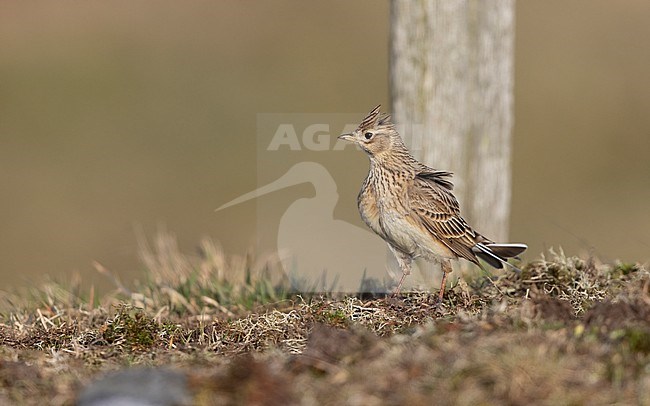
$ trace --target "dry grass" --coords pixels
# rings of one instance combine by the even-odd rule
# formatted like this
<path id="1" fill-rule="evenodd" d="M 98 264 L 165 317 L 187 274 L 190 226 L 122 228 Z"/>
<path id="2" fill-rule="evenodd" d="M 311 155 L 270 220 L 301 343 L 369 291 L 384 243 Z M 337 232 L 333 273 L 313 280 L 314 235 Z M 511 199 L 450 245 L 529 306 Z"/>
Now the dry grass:
<path id="1" fill-rule="evenodd" d="M 304 296 L 289 293 L 286 279 L 270 265 L 247 258 L 229 258 L 210 240 L 202 241 L 202 256 L 193 258 L 180 253 L 171 235 L 159 235 L 151 246 L 141 241 L 141 252 L 148 271 L 145 281 L 128 288 L 116 280 L 117 291 L 100 299 L 79 293 L 78 283 L 64 287 L 51 283 L 20 295 L 3 295 L 0 304 L 0 403 L 39 404 L 46 398 L 53 404 L 72 404 L 79 390 L 100 374 L 130 366 L 173 367 L 188 375 L 191 392 L 196 404 L 322 404 L 429 404 L 433 400 L 439 404 L 541 404 L 650 403 L 650 276 L 646 268 L 638 264 L 602 264 L 593 258 L 582 259 L 551 251 L 548 256 L 524 265 L 522 274 L 509 273 L 493 282 L 481 277 L 458 282 L 449 292 L 444 303 L 436 307 L 435 296 L 425 292 L 412 292 L 399 298 Z"/>

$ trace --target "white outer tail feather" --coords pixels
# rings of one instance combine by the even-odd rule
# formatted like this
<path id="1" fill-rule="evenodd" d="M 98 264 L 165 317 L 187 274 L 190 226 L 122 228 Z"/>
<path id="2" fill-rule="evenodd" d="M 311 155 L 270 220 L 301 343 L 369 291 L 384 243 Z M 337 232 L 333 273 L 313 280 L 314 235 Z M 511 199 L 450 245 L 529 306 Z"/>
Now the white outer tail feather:
<path id="1" fill-rule="evenodd" d="M 527 245 L 518 243 L 507 243 L 503 244 L 497 243 L 493 243 L 485 245 L 481 243 L 477 243 L 472 249 L 475 253 L 480 253 L 492 259 L 498 263 L 504 264 L 508 266 L 516 272 L 520 274 L 521 270 L 515 266 L 509 263 L 507 260 L 496 254 L 490 249 L 490 247 L 506 249 L 509 249 L 516 253 L 512 255 L 507 255 L 510 257 L 514 257 L 528 248 Z M 486 259 L 487 262 L 494 266 L 494 264 L 490 261 Z"/>

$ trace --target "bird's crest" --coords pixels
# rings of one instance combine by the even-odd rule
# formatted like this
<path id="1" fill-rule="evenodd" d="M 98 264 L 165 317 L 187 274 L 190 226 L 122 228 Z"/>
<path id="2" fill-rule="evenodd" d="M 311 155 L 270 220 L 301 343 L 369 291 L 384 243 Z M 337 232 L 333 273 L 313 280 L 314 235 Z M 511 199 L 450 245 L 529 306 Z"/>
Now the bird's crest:
<path id="1" fill-rule="evenodd" d="M 371 110 L 363 120 L 359 126 L 359 128 L 366 129 L 373 128 L 376 124 L 379 118 L 381 105 L 377 105 L 374 109 Z"/>
<path id="2" fill-rule="evenodd" d="M 378 122 L 376 123 L 380 126 L 384 126 L 391 125 L 393 124 L 390 119 L 391 119 L 391 115 L 389 114 L 385 114 L 381 116 L 380 115 Z"/>
<path id="3" fill-rule="evenodd" d="M 375 128 L 378 126 L 385 126 L 392 125 L 391 118 L 390 114 L 382 114 L 380 111 L 381 105 L 377 105 L 376 107 L 371 110 L 363 120 L 359 126 L 360 129 L 366 129 Z"/>

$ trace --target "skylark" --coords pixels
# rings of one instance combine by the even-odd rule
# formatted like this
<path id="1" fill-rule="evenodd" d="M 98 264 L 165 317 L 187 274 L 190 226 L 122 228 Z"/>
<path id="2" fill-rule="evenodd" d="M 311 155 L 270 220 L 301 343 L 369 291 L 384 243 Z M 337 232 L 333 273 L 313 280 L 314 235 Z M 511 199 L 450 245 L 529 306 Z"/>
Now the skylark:
<path id="1" fill-rule="evenodd" d="M 393 294 L 398 294 L 406 276 L 410 274 L 413 259 L 421 257 L 429 261 L 440 262 L 443 276 L 438 298 L 439 302 L 443 298 L 447 276 L 452 269 L 450 260 L 463 258 L 480 266 L 479 257 L 495 268 L 503 268 L 503 263 L 517 269 L 505 259 L 515 257 L 527 249 L 527 245 L 518 243 L 496 243 L 473 230 L 461 216 L 459 204 L 452 191 L 451 172 L 431 168 L 417 161 L 408 151 L 389 116 L 380 114 L 380 106 L 376 106 L 364 119 L 354 132 L 342 135 L 338 138 L 357 144 L 370 157 L 370 168 L 357 199 L 359 211 L 364 222 L 377 234 L 384 239 L 395 256 L 402 272 L 402 276 Z"/>

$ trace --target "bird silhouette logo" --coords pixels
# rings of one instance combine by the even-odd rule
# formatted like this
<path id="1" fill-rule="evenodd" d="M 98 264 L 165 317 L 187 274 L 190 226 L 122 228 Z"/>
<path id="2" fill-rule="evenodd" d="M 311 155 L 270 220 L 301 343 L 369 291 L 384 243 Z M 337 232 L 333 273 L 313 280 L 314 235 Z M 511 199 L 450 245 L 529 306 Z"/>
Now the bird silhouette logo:
<path id="1" fill-rule="evenodd" d="M 306 161 L 297 163 L 276 180 L 220 206 L 216 211 L 221 211 L 244 202 L 300 184 L 309 183 L 314 187 L 315 193 L 312 197 L 295 199 L 284 212 L 278 222 L 277 241 L 277 251 L 282 267 L 294 285 L 301 281 L 301 286 L 295 288 L 315 287 L 315 289 L 349 293 L 366 292 L 387 292 L 398 271 L 386 266 L 387 253 L 383 241 L 366 229 L 333 217 L 339 197 L 335 180 L 324 166 L 316 162 Z M 318 285 L 313 282 L 326 280 L 330 282 Z M 418 278 L 414 278 L 413 285 L 422 281 Z"/>

